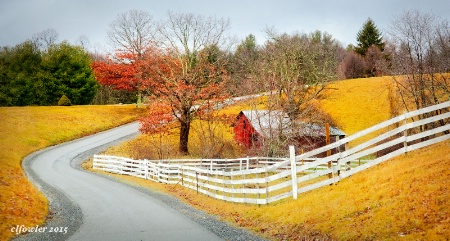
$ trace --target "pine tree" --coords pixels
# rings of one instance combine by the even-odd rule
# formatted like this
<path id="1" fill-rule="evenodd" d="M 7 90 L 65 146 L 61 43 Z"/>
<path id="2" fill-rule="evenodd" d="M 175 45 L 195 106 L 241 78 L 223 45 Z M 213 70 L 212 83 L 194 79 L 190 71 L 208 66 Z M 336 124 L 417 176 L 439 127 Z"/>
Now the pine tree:
<path id="1" fill-rule="evenodd" d="M 70 106 L 72 105 L 70 100 L 66 95 L 62 95 L 62 97 L 60 98 L 58 102 L 58 106 Z"/>
<path id="2" fill-rule="evenodd" d="M 358 32 L 357 37 L 357 45 L 355 48 L 355 52 L 356 52 L 362 56 L 366 55 L 367 51 L 371 46 L 375 46 L 379 48 L 381 52 L 385 50 L 384 49 L 385 44 L 383 41 L 381 32 L 378 29 L 374 23 L 372 19 L 368 18 L 366 22 L 364 24 L 361 30 Z"/>

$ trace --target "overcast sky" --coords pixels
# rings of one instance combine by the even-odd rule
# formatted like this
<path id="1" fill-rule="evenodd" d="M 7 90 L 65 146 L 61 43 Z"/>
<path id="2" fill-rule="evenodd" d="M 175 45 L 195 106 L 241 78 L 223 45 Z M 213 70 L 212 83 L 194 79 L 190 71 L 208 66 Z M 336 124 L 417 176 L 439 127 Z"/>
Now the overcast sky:
<path id="1" fill-rule="evenodd" d="M 91 48 L 102 49 L 108 47 L 107 33 L 110 23 L 116 19 L 117 15 L 131 9 L 146 10 L 156 19 L 165 19 L 168 11 L 191 13 L 207 16 L 212 15 L 230 19 L 231 27 L 228 34 L 236 37 L 240 40 L 251 34 L 255 35 L 259 44 L 263 44 L 266 38 L 263 31 L 267 26 L 272 27 L 280 33 L 289 33 L 300 32 L 309 33 L 315 30 L 326 31 L 345 46 L 351 43 L 356 43 L 356 35 L 369 16 L 384 34 L 396 16 L 407 10 L 418 10 L 422 12 L 431 13 L 441 18 L 450 21 L 450 0 L 319 0 L 187 0 L 40 0 L 0 0 L 0 46 L 13 46 L 31 38 L 35 34 L 50 28 L 55 30 L 59 35 L 59 40 L 67 40 L 73 44 L 79 43 L 81 35 L 88 39 Z"/>

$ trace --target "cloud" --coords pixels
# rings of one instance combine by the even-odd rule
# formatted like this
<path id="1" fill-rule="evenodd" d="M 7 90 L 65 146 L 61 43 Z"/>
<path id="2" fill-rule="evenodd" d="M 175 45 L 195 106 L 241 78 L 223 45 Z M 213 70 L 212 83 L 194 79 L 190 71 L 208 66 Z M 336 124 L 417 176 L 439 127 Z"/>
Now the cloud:
<path id="1" fill-rule="evenodd" d="M 157 19 L 165 18 L 168 11 L 183 12 L 229 18 L 231 22 L 230 34 L 242 39 L 252 33 L 256 36 L 259 44 L 263 43 L 266 37 L 263 31 L 267 26 L 272 26 L 280 32 L 292 33 L 297 32 L 303 32 L 307 33 L 317 30 L 325 31 L 331 34 L 345 45 L 356 42 L 356 34 L 368 17 L 372 18 L 381 31 L 386 32 L 390 22 L 399 14 L 408 9 L 418 9 L 444 18 L 449 16 L 450 4 L 449 0 L 436 0 L 424 1 L 416 0 L 408 1 L 404 0 L 400 1 L 381 0 L 377 1 L 344 0 L 340 1 L 330 0 L 317 1 L 303 0 L 231 0 L 227 1 L 219 0 L 173 0 L 169 1 L 151 0 L 146 1 L 134 0 L 125 1 L 121 0 L 15 0 L 7 1 L 3 0 L 0 4 L 0 46 L 13 46 L 30 38 L 35 34 L 49 28 L 53 28 L 58 32 L 61 40 L 65 39 L 74 44 L 82 36 L 86 36 L 93 45 L 108 46 L 107 33 L 109 25 L 119 14 L 131 9 L 139 9 L 147 11 Z"/>

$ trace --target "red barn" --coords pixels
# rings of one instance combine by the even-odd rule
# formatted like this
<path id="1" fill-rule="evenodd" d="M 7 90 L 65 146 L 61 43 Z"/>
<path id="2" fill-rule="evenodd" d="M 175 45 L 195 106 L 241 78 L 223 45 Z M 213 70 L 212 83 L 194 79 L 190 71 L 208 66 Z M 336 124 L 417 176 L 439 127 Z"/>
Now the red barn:
<path id="1" fill-rule="evenodd" d="M 243 145 L 248 148 L 254 147 L 258 147 L 261 145 L 264 138 L 272 138 L 276 136 L 282 128 L 287 126 L 290 122 L 289 118 L 283 112 L 279 111 L 257 110 L 245 110 L 240 112 L 234 125 L 235 140 L 239 143 Z"/>
<path id="2" fill-rule="evenodd" d="M 236 119 L 234 126 L 235 140 L 247 148 L 260 147 L 265 139 L 275 138 L 284 131 L 285 134 L 291 122 L 288 116 L 281 111 L 255 110 L 245 110 L 240 112 Z M 295 131 L 296 135 L 293 139 L 294 143 L 292 144 L 307 151 L 320 147 L 325 145 L 325 128 L 315 124 L 299 123 L 301 130 Z M 330 135 L 331 143 L 336 141 L 345 137 L 346 134 L 337 128 L 333 127 L 330 127 Z M 346 150 L 343 146 L 332 152 Z"/>

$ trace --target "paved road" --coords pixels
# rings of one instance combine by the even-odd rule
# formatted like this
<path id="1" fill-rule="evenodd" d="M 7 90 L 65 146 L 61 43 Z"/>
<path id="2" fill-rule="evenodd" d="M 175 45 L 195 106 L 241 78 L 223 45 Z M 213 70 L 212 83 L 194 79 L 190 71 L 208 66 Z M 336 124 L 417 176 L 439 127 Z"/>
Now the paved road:
<path id="1" fill-rule="evenodd" d="M 60 233 L 51 237 L 53 239 L 63 240 L 67 239 L 72 240 L 222 240 L 217 235 L 155 197 L 145 192 L 97 174 L 87 172 L 73 166 L 73 161 L 87 153 L 92 154 L 102 146 L 108 145 L 117 140 L 138 133 L 138 123 L 133 123 L 114 129 L 53 147 L 42 151 L 26 160 L 24 166 L 30 178 L 38 182 L 41 189 L 54 189 L 67 198 L 76 207 L 72 217 L 59 217 L 56 213 L 54 218 L 72 218 L 74 223 L 78 222 L 82 225 L 73 225 L 68 227 L 68 234 Z M 71 209 L 65 204 L 53 205 L 54 212 L 65 212 L 64 208 Z M 49 229 L 58 222 L 50 218 L 47 225 Z M 51 204 L 60 199 L 44 192 L 49 196 Z M 82 216 L 82 222 L 77 219 L 77 210 L 81 210 Z"/>

